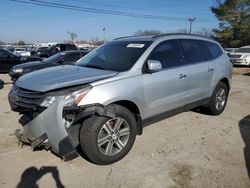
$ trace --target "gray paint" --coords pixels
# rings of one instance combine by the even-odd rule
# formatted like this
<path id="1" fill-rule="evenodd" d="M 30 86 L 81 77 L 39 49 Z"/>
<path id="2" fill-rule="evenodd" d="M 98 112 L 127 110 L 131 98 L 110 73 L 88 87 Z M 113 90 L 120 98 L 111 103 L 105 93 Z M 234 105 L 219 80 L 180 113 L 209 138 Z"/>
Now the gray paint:
<path id="1" fill-rule="evenodd" d="M 38 138 L 44 134 L 46 133 L 48 137 L 48 139 L 53 151 L 54 151 L 59 154 L 59 145 L 61 141 L 68 137 L 68 133 L 64 127 L 65 122 L 62 118 L 62 114 L 64 101 L 63 102 L 62 97 L 57 99 L 52 105 L 40 114 L 34 119 L 30 122 L 24 126 L 24 135 L 26 136 L 32 141 Z M 71 152 L 73 151 L 69 151 L 67 152 Z M 72 147 L 73 149 L 73 144 Z"/>
<path id="2" fill-rule="evenodd" d="M 111 77 L 117 74 L 117 72 L 102 70 L 95 69 L 82 67 L 70 65 L 64 65 L 66 66 L 61 66 L 49 68 L 44 69 L 33 72 L 30 73 L 19 78 L 16 83 L 17 86 L 25 89 L 37 91 L 42 92 L 44 92 L 60 88 L 77 85 L 83 84 L 110 77 Z"/>

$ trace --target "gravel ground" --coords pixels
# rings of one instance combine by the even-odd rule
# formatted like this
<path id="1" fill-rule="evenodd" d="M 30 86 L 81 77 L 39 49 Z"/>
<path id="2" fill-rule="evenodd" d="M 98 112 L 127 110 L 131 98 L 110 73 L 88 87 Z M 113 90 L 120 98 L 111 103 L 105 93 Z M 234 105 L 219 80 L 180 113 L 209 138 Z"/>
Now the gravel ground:
<path id="1" fill-rule="evenodd" d="M 7 95 L 12 85 L 10 84 L 5 85 L 4 89 L 0 89 L 0 157 L 0 188 L 23 187 L 125 187 L 141 187 L 150 188 L 167 187 L 171 188 L 178 187 L 230 187 L 234 188 L 238 187 L 242 188 L 250 186 L 247 166 L 250 173 L 250 68 L 234 68 L 233 84 L 228 103 L 224 113 L 217 117 L 204 115 L 196 112 L 186 112 L 154 124 L 145 128 L 142 136 L 138 136 L 132 149 L 126 157 L 117 163 L 107 166 L 98 166 L 90 163 L 80 157 L 70 162 L 64 162 L 50 152 L 44 150 L 34 152 L 27 146 L 20 147 L 17 140 L 14 135 L 15 130 L 19 128 L 18 122 L 19 114 L 10 111 L 7 99 Z M 8 76 L 1 74 L 0 78 L 6 82 L 10 82 Z"/>

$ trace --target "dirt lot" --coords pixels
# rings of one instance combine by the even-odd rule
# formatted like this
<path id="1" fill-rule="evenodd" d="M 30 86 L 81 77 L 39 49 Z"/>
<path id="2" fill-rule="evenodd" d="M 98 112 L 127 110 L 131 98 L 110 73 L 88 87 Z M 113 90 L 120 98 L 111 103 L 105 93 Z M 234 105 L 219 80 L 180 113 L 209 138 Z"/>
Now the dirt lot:
<path id="1" fill-rule="evenodd" d="M 78 158 L 70 162 L 64 162 L 60 159 L 52 154 L 48 151 L 39 151 L 33 152 L 29 147 L 25 146 L 22 149 L 18 144 L 17 140 L 13 134 L 17 128 L 21 128 L 18 124 L 18 113 L 11 112 L 7 100 L 7 95 L 11 85 L 5 85 L 4 89 L 0 90 L 0 188 L 23 187 L 33 187 L 36 185 L 40 187 L 146 187 L 150 188 L 165 187 L 237 187 L 243 188 L 250 187 L 247 165 L 250 173 L 250 69 L 242 68 L 235 68 L 233 80 L 233 84 L 227 108 L 223 114 L 217 117 L 209 116 L 193 112 L 186 112 L 155 124 L 145 128 L 142 136 L 137 137 L 135 144 L 130 153 L 122 160 L 110 166 L 100 166 L 94 165 L 81 158 Z M 0 79 L 8 81 L 8 75 L 0 75 Z"/>

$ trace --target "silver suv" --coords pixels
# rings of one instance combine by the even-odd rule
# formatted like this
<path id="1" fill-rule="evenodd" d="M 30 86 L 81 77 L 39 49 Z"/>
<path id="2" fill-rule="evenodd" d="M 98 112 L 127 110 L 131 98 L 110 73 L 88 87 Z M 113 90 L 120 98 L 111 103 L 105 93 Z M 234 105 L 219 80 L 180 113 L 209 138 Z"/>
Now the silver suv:
<path id="1" fill-rule="evenodd" d="M 23 126 L 23 131 L 17 135 L 21 141 L 30 144 L 33 149 L 40 148 L 50 149 L 66 161 L 74 158 L 81 154 L 93 163 L 100 164 L 111 164 L 121 159 L 129 152 L 137 135 L 141 135 L 144 126 L 170 116 L 193 108 L 200 107 L 210 114 L 215 115 L 222 113 L 226 105 L 232 76 L 232 65 L 228 57 L 219 44 L 211 39 L 193 35 L 171 34 L 157 36 L 118 38 L 98 48 L 76 62 L 75 66 L 67 65 L 40 70 L 28 74 L 18 79 L 9 93 L 9 102 L 13 111 L 23 114 L 19 121 Z"/>

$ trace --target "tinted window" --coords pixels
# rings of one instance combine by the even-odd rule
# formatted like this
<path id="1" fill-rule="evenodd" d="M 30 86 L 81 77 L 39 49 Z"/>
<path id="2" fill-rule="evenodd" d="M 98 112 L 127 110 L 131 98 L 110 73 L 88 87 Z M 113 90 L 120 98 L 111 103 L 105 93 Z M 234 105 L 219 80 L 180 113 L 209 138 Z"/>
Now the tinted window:
<path id="1" fill-rule="evenodd" d="M 172 40 L 168 40 L 170 41 L 166 41 L 160 44 L 153 50 L 148 59 L 153 60 L 157 60 L 161 62 L 162 66 L 162 68 L 167 68 L 179 65 L 180 63 L 180 57 L 178 47 L 176 43 L 176 41 Z"/>
<path id="2" fill-rule="evenodd" d="M 207 58 L 205 54 L 206 53 L 204 48 L 200 40 L 195 40 L 183 39 L 179 41 L 182 48 L 184 56 L 184 59 L 185 63 L 194 63 L 201 62 L 207 60 Z"/>
<path id="3" fill-rule="evenodd" d="M 150 41 L 113 41 L 102 46 L 93 51 L 92 51 L 85 56 L 76 63 L 77 66 L 81 66 L 99 69 L 115 71 L 126 71 L 130 69 L 140 57 L 152 42 Z"/>
<path id="4" fill-rule="evenodd" d="M 62 52 L 60 53 L 58 53 L 54 55 L 42 60 L 43 63 L 52 63 L 56 62 L 60 59 L 66 54 Z"/>
<path id="5" fill-rule="evenodd" d="M 76 50 L 76 47 L 73 45 L 67 44 L 66 43 L 65 48 L 64 50 L 68 50 L 66 51 L 71 50 Z"/>
<path id="6" fill-rule="evenodd" d="M 206 41 L 204 41 L 205 44 L 209 51 L 211 55 L 211 59 L 213 59 L 218 57 L 223 54 L 223 52 L 221 48 L 215 43 L 210 42 Z"/>
<path id="7" fill-rule="evenodd" d="M 78 53 L 71 53 L 67 55 L 63 58 L 63 59 L 65 63 L 72 63 L 76 61 L 80 58 L 80 54 Z"/>
<path id="8" fill-rule="evenodd" d="M 1 58 L 5 58 L 11 55 L 1 50 L 0 51 L 0 56 Z"/>

